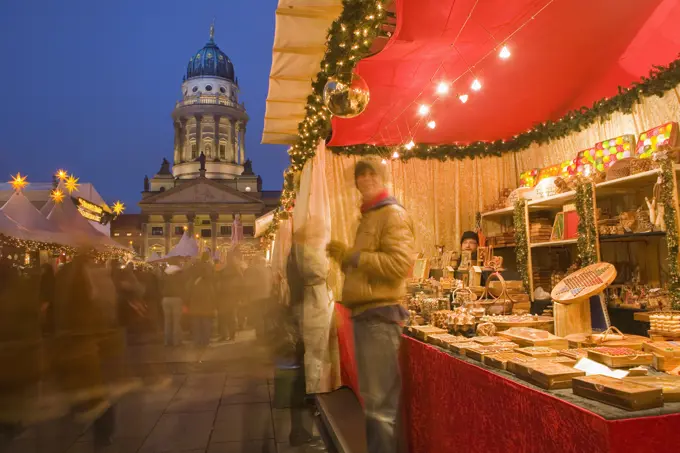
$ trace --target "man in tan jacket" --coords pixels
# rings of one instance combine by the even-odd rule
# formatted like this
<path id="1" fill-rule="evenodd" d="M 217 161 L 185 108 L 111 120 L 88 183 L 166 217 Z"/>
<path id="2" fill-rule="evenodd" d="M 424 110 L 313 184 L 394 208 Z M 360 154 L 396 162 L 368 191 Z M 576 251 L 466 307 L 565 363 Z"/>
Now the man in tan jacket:
<path id="1" fill-rule="evenodd" d="M 386 187 L 386 166 L 376 159 L 366 159 L 357 163 L 355 170 L 355 183 L 362 196 L 361 218 L 353 247 L 349 248 L 341 243 L 332 241 L 327 248 L 330 257 L 342 264 L 345 277 L 341 303 L 352 310 L 354 323 L 355 355 L 358 371 L 360 392 L 363 399 L 366 416 L 368 451 L 372 453 L 396 453 L 398 436 L 395 430 L 401 390 L 398 355 L 403 322 L 409 317 L 403 303 L 406 292 L 406 277 L 414 262 L 414 234 L 412 222 L 405 210 L 389 193 Z"/>

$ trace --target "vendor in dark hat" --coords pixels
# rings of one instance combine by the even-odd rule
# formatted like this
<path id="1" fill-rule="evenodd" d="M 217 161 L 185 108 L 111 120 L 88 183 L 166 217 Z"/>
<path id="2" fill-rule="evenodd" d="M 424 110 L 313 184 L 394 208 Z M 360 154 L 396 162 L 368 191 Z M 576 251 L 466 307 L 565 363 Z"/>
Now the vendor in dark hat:
<path id="1" fill-rule="evenodd" d="M 465 231 L 462 236 L 460 241 L 461 247 L 461 251 L 470 251 L 474 255 L 476 255 L 476 252 L 479 245 L 479 238 L 477 233 L 473 231 Z"/>

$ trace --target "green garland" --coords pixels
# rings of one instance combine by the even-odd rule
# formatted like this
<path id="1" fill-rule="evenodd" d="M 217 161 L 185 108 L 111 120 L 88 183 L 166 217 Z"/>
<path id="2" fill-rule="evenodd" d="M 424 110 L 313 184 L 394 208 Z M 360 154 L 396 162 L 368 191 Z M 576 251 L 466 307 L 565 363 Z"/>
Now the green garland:
<path id="1" fill-rule="evenodd" d="M 597 262 L 597 237 L 593 201 L 593 183 L 589 181 L 581 181 L 576 185 L 575 201 L 576 209 L 579 219 L 578 227 L 577 250 L 577 258 L 581 268 L 588 266 Z"/>
<path id="2" fill-rule="evenodd" d="M 517 269 L 522 280 L 526 292 L 529 294 L 530 290 L 528 268 L 528 256 L 529 252 L 526 227 L 525 211 L 526 199 L 520 198 L 514 203 L 513 219 L 515 234 L 515 248 Z"/>
<path id="3" fill-rule="evenodd" d="M 644 98 L 654 96 L 662 96 L 680 83 L 680 59 L 676 59 L 667 66 L 654 66 L 647 77 L 643 76 L 639 82 L 635 82 L 628 88 L 618 87 L 618 94 L 610 98 L 605 98 L 594 102 L 590 108 L 584 106 L 579 109 L 570 111 L 557 121 L 548 121 L 535 125 L 532 129 L 515 136 L 511 139 L 488 142 L 479 141 L 464 145 L 449 144 L 441 145 L 416 144 L 413 149 L 401 151 L 401 159 L 406 160 L 412 158 L 446 160 L 498 156 L 508 152 L 515 152 L 525 149 L 534 144 L 544 144 L 583 130 L 599 121 L 607 121 L 614 112 L 631 113 L 634 105 L 638 103 Z M 334 153 L 349 155 L 360 155 L 373 154 L 386 156 L 391 154 L 393 147 L 362 144 L 342 147 L 331 148 Z"/>
<path id="4" fill-rule="evenodd" d="M 673 309 L 677 310 L 680 309 L 680 273 L 678 269 L 678 253 L 679 249 L 678 240 L 678 226 L 676 222 L 676 209 L 674 197 L 674 193 L 675 189 L 673 180 L 674 174 L 673 162 L 669 159 L 665 158 L 661 160 L 661 174 L 662 178 L 661 195 L 661 203 L 664 208 L 664 222 L 666 226 L 666 238 L 668 254 L 667 258 L 669 279 L 668 283 L 670 298 Z"/>

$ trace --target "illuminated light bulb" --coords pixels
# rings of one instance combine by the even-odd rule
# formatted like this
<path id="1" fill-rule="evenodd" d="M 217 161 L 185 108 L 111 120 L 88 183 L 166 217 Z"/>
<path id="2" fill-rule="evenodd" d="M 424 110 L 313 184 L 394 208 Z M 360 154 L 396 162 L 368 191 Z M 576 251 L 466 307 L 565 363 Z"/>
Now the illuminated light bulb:
<path id="1" fill-rule="evenodd" d="M 440 82 L 437 87 L 437 91 L 436 89 L 437 94 L 444 95 L 448 93 L 449 91 L 449 86 L 448 84 L 444 82 Z"/>
<path id="2" fill-rule="evenodd" d="M 421 105 L 420 106 L 418 112 L 421 116 L 425 116 L 426 115 L 430 112 L 430 107 L 427 105 L 423 104 Z"/>
<path id="3" fill-rule="evenodd" d="M 410 150 L 414 148 L 415 146 L 415 144 L 412 139 L 411 141 L 406 144 L 405 147 L 408 150 Z"/>
<path id="4" fill-rule="evenodd" d="M 400 156 L 398 152 L 396 151 L 394 151 L 393 155 L 392 153 L 392 158 L 394 159 L 398 159 Z"/>
<path id="5" fill-rule="evenodd" d="M 381 162 L 381 164 L 386 165 L 387 163 L 386 159 L 382 159 Z"/>
<path id="6" fill-rule="evenodd" d="M 436 122 L 433 120 L 432 120 L 427 123 L 428 128 L 433 129 L 437 128 L 436 127 Z"/>
<path id="7" fill-rule="evenodd" d="M 463 95 L 459 95 L 459 99 L 463 104 L 467 102 L 469 97 L 467 94 L 461 94 Z"/>
<path id="8" fill-rule="evenodd" d="M 501 49 L 499 53 L 499 58 L 504 59 L 508 59 L 511 55 L 511 53 L 506 45 L 504 45 Z"/>
<path id="9" fill-rule="evenodd" d="M 475 79 L 471 85 L 471 89 L 475 91 L 479 91 L 482 87 L 482 86 L 479 80 L 477 79 Z"/>
<path id="10" fill-rule="evenodd" d="M 61 169 L 59 169 L 56 174 L 57 178 L 61 181 L 65 180 L 68 176 L 68 174 L 65 170 Z"/>

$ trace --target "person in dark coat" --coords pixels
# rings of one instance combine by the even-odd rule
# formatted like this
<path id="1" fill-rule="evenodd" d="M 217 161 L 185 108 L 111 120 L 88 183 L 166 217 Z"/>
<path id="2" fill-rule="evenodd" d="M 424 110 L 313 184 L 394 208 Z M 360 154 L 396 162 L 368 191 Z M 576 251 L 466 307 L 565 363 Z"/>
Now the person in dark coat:
<path id="1" fill-rule="evenodd" d="M 217 280 L 218 292 L 217 296 L 218 302 L 218 320 L 220 332 L 220 336 L 227 341 L 233 340 L 235 338 L 237 331 L 236 310 L 243 290 L 243 274 L 239 263 L 234 256 L 229 255 L 226 265 L 217 275 Z"/>
<path id="2" fill-rule="evenodd" d="M 43 333 L 46 335 L 54 335 L 54 309 L 55 287 L 55 275 L 54 270 L 51 264 L 46 263 L 41 266 L 41 271 L 39 295 L 39 301 L 41 305 L 42 321 Z"/>
<path id="3" fill-rule="evenodd" d="M 189 314 L 192 319 L 192 326 L 194 341 L 197 346 L 205 347 L 209 344 L 212 332 L 212 325 L 216 308 L 215 274 L 208 254 L 204 254 L 200 262 L 195 265 L 191 273 L 191 280 L 189 284 L 190 299 L 189 306 Z"/>

